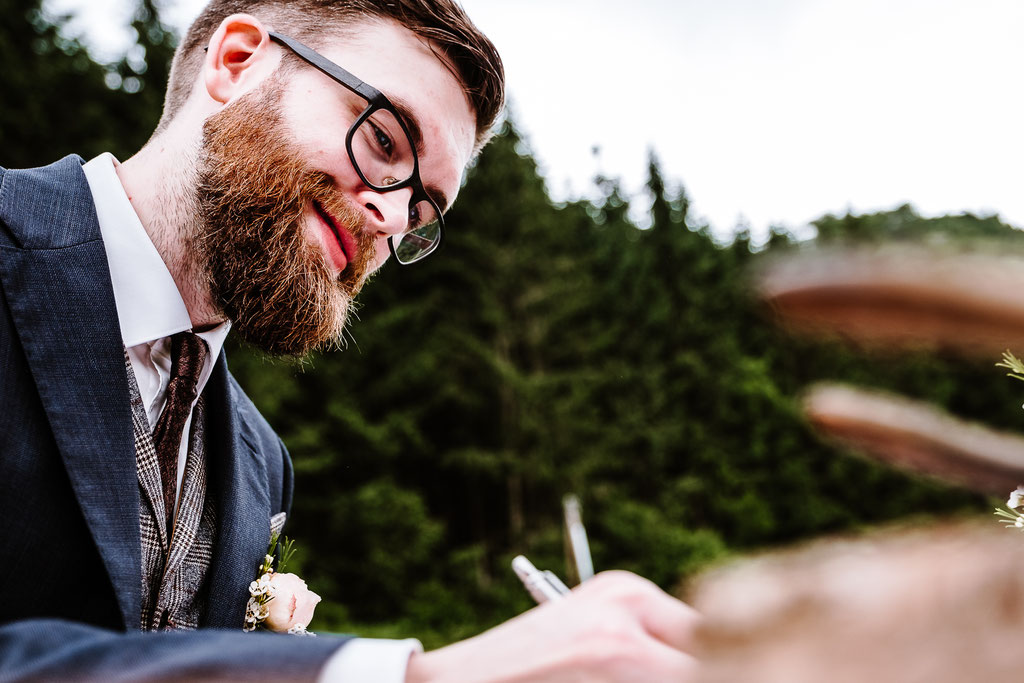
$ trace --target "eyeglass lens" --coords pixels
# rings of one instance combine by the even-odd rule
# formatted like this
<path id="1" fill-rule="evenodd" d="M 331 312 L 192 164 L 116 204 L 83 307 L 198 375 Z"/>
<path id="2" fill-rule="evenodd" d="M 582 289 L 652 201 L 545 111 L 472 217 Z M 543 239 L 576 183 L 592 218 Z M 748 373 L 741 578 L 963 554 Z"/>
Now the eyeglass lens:
<path id="1" fill-rule="evenodd" d="M 360 124 L 351 138 L 351 150 L 359 170 L 369 184 L 381 189 L 412 177 L 415 166 L 415 155 L 410 141 L 393 113 L 379 108 Z M 393 237 L 395 253 L 399 260 L 405 263 L 417 260 L 433 250 L 440 234 L 437 212 L 429 201 L 421 200 L 409 207 L 409 230 L 403 235 Z"/>

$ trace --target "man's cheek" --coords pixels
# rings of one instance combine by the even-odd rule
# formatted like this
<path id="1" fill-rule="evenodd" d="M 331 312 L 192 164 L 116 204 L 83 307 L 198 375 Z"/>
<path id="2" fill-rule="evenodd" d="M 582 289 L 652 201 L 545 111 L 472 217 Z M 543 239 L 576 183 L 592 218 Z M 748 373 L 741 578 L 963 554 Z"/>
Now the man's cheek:
<path id="1" fill-rule="evenodd" d="M 390 256 L 390 252 L 387 241 L 386 239 L 380 239 L 375 242 L 375 253 L 374 258 L 370 265 L 370 272 L 374 272 L 384 264 Z"/>

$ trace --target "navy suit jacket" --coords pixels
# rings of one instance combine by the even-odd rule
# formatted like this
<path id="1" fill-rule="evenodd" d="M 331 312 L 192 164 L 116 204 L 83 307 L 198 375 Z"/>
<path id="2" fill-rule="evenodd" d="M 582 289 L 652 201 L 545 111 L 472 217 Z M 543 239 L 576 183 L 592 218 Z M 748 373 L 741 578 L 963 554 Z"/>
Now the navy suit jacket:
<path id="1" fill-rule="evenodd" d="M 314 677 L 340 640 L 242 632 L 249 585 L 266 550 L 271 515 L 290 508 L 293 470 L 285 447 L 230 375 L 222 352 L 206 389 L 209 482 L 218 503 L 218 539 L 209 575 L 209 605 L 202 629 L 194 632 L 139 633 L 141 606 L 141 553 L 136 458 L 122 343 L 107 262 L 92 197 L 78 157 L 71 156 L 45 168 L 19 171 L 0 169 L 0 680 L 75 677 L 103 679 L 306 679 Z"/>

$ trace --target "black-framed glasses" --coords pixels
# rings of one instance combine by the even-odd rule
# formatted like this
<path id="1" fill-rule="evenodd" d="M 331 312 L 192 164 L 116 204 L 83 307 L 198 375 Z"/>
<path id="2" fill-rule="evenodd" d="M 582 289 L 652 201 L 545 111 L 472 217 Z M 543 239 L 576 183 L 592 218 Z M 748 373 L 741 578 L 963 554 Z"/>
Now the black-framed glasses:
<path id="1" fill-rule="evenodd" d="M 346 136 L 346 148 L 353 166 L 363 183 L 374 191 L 385 193 L 412 187 L 412 195 L 409 206 L 407 230 L 402 234 L 389 236 L 388 242 L 391 253 L 400 264 L 408 264 L 418 261 L 437 250 L 442 241 L 444 223 L 441 210 L 424 188 L 420 178 L 416 145 L 405 118 L 384 94 L 297 40 L 270 31 L 270 38 L 290 50 L 306 62 L 367 101 L 367 106 L 350 127 Z"/>

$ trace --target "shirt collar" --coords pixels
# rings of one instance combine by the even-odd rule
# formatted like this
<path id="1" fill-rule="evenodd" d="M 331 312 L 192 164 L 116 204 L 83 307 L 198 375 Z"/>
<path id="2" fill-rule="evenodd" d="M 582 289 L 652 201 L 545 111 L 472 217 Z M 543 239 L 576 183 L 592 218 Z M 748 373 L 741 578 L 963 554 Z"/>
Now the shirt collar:
<path id="1" fill-rule="evenodd" d="M 117 160 L 108 152 L 88 161 L 83 167 L 95 203 L 100 230 L 107 257 L 122 337 L 126 348 L 154 341 L 181 331 L 191 330 L 192 326 L 188 311 L 170 273 L 133 208 L 116 172 Z M 207 331 L 196 333 L 208 343 L 211 360 L 218 356 L 230 328 L 230 322 L 225 322 Z"/>

